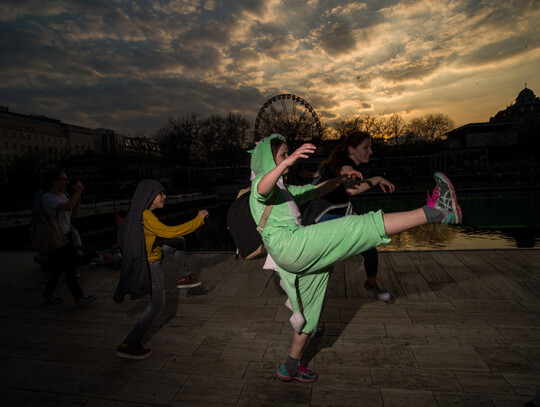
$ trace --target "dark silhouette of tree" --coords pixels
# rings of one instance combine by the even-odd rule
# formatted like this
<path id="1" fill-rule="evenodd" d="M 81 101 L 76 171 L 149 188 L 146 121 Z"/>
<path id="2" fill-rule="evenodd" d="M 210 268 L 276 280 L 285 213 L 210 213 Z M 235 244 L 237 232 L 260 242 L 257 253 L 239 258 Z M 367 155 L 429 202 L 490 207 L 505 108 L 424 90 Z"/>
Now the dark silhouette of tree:
<path id="1" fill-rule="evenodd" d="M 352 132 L 359 131 L 365 131 L 371 134 L 373 138 L 378 138 L 382 137 L 383 123 L 381 119 L 375 116 L 366 115 L 368 116 L 347 118 L 335 121 L 332 126 L 337 137 L 335 138 L 341 138 L 346 136 Z"/>
<path id="2" fill-rule="evenodd" d="M 217 115 L 213 115 L 202 122 L 199 136 L 194 147 L 196 158 L 201 165 L 212 166 L 236 166 L 240 164 L 245 164 L 246 159 L 244 144 L 252 129 L 250 122 L 243 116 L 230 113 L 225 117 Z"/>
<path id="3" fill-rule="evenodd" d="M 435 114 L 429 114 L 419 118 L 412 119 L 408 127 L 409 130 L 415 137 L 419 141 L 436 142 L 434 141 L 442 140 L 447 132 L 454 128 L 454 121 L 447 115 L 439 113 Z"/>
<path id="4" fill-rule="evenodd" d="M 394 113 L 384 122 L 384 129 L 387 135 L 392 141 L 392 143 L 396 145 L 400 143 L 403 139 L 405 135 L 406 129 L 406 124 L 400 114 Z"/>
<path id="5" fill-rule="evenodd" d="M 221 133 L 218 142 L 218 147 L 221 153 L 223 165 L 236 166 L 246 160 L 246 153 L 243 147 L 252 130 L 250 122 L 243 116 L 229 113 L 224 121 L 224 125 L 221 129 Z"/>
<path id="6" fill-rule="evenodd" d="M 177 118 L 169 117 L 166 124 L 155 132 L 155 139 L 159 142 L 162 153 L 166 161 L 172 163 L 176 164 L 180 163 L 185 166 L 191 164 L 190 159 L 192 147 L 200 135 L 203 124 L 202 118 L 196 113 L 191 113 Z"/>

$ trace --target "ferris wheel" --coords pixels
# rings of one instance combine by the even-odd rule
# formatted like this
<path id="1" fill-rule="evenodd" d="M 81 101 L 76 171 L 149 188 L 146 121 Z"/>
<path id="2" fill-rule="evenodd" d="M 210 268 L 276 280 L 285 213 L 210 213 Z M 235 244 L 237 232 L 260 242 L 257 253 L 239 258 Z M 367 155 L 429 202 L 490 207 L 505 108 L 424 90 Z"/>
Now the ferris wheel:
<path id="1" fill-rule="evenodd" d="M 302 142 L 320 140 L 323 138 L 323 130 L 317 114 L 311 105 L 305 99 L 293 94 L 280 94 L 269 99 L 263 104 L 258 113 L 255 123 L 254 133 L 255 141 L 265 137 L 273 133 L 278 133 L 284 136 L 290 145 L 294 145 L 298 142 Z"/>

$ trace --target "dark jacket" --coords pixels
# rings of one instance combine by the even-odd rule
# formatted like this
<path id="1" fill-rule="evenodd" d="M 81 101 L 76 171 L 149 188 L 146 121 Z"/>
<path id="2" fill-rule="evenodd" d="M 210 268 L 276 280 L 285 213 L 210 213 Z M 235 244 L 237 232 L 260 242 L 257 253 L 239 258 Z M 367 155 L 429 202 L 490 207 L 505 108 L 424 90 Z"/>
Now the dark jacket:
<path id="1" fill-rule="evenodd" d="M 121 242 L 123 256 L 120 280 L 114 294 L 113 300 L 117 302 L 122 302 L 126 294 L 130 294 L 132 301 L 152 293 L 150 273 L 147 259 L 144 235 L 143 212 L 148 209 L 158 194 L 164 191 L 163 186 L 158 182 L 154 180 L 143 180 L 138 185 L 135 191 L 131 204 L 124 226 L 123 242 Z"/>

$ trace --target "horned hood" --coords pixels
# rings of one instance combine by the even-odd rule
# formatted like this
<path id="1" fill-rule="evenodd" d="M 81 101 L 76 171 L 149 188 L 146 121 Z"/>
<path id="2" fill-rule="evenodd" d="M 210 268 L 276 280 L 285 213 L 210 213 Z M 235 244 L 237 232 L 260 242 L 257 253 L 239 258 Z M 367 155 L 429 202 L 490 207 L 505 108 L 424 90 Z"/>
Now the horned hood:
<path id="1" fill-rule="evenodd" d="M 285 138 L 279 134 L 273 134 L 261 141 L 255 148 L 252 155 L 250 167 L 256 177 L 258 177 L 267 173 L 273 169 L 276 165 L 272 154 L 271 147 L 271 139 L 278 138 L 286 142 Z"/>

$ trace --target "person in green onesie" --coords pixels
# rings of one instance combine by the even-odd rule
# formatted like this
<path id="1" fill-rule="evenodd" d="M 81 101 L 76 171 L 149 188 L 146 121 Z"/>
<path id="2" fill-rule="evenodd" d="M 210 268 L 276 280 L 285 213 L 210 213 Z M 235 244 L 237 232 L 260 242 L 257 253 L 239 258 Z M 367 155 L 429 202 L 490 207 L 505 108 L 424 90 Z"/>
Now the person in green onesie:
<path id="1" fill-rule="evenodd" d="M 290 318 L 294 331 L 288 359 L 277 369 L 276 376 L 283 381 L 313 382 L 318 374 L 304 367 L 300 359 L 311 337 L 315 331 L 323 308 L 326 288 L 331 267 L 336 263 L 371 248 L 391 242 L 389 236 L 428 223 L 439 223 L 456 224 L 461 223 L 461 212 L 454 189 L 449 179 L 443 173 L 435 173 L 436 187 L 425 206 L 411 211 L 385 214 L 381 211 L 349 216 L 309 226 L 302 226 L 298 206 L 312 199 L 330 192 L 343 182 L 348 186 L 362 175 L 356 170 L 314 186 L 310 184 L 301 186 L 285 185 L 282 176 L 287 174 L 290 167 L 300 159 L 306 158 L 315 151 L 316 147 L 308 142 L 289 155 L 284 136 L 273 134 L 260 142 L 254 149 L 251 161 L 251 168 L 254 177 L 251 185 L 250 210 L 257 224 L 267 204 L 275 205 L 261 234 L 266 248 L 276 267 L 293 311 L 300 318 Z"/>

